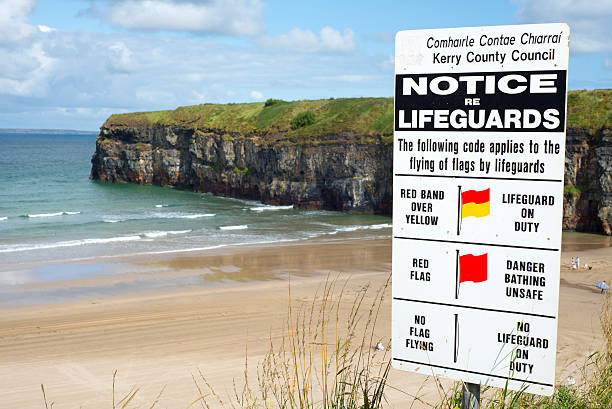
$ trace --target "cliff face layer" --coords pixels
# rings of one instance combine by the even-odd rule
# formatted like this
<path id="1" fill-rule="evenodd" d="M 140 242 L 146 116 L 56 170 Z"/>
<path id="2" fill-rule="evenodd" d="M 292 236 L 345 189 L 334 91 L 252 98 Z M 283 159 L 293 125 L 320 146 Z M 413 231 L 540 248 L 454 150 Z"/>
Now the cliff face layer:
<path id="1" fill-rule="evenodd" d="M 253 139 L 230 135 L 220 131 L 198 131 L 171 126 L 140 129 L 128 128 L 102 128 L 92 162 L 91 179 L 112 182 L 123 182 L 169 186 L 201 192 L 208 192 L 228 196 L 261 200 L 266 203 L 293 204 L 297 207 L 391 214 L 392 151 L 379 137 L 360 142 L 352 135 L 335 135 L 330 143 L 308 146 L 296 144 L 262 144 Z"/>
<path id="2" fill-rule="evenodd" d="M 594 135 L 569 129 L 567 133 L 565 169 L 564 209 L 563 228 L 581 231 L 604 233 L 612 236 L 612 130 L 608 129 L 601 130 Z"/>
<path id="3" fill-rule="evenodd" d="M 113 115 L 102 125 L 92 163 L 91 179 L 103 181 L 167 186 L 228 196 L 260 200 L 266 203 L 292 204 L 296 207 L 391 214 L 392 188 L 392 146 L 393 100 L 380 98 L 294 102 L 270 101 L 265 104 L 207 105 L 180 108 L 174 111 Z M 612 130 L 608 123 L 612 118 L 612 92 L 599 90 L 571 92 L 568 99 L 568 127 L 566 152 L 563 227 L 567 229 L 612 234 Z"/>

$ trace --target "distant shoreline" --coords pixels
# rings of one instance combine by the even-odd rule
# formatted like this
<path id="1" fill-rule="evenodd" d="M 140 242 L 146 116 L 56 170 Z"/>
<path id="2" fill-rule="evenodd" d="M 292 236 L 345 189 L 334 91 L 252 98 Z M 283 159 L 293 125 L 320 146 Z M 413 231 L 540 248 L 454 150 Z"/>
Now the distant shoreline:
<path id="1" fill-rule="evenodd" d="M 71 134 L 94 135 L 98 134 L 98 131 L 69 130 L 65 129 L 22 129 L 4 128 L 0 128 L 0 133 L 19 134 Z"/>

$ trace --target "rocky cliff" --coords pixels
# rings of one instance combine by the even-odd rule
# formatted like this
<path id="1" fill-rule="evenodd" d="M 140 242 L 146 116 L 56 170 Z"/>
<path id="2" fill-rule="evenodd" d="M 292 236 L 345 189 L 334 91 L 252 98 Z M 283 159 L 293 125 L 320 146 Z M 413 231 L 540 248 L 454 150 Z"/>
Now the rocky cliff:
<path id="1" fill-rule="evenodd" d="M 296 207 L 390 214 L 392 195 L 392 130 L 393 102 L 389 99 L 346 99 L 289 103 L 274 101 L 265 104 L 213 105 L 180 108 L 174 111 L 112 115 L 101 128 L 92 162 L 91 178 L 100 181 L 159 185 L 242 198 L 256 199 L 266 203 L 292 204 Z M 574 103 L 569 109 L 566 157 L 566 178 L 563 227 L 567 229 L 612 234 L 612 130 L 607 126 L 612 106 L 603 111 L 603 123 L 592 128 L 585 125 L 584 118 L 591 108 Z M 306 112 L 316 112 L 317 120 L 312 123 L 303 115 L 306 126 L 295 119 Z"/>
<path id="2" fill-rule="evenodd" d="M 111 182 L 123 182 L 169 186 L 201 192 L 209 192 L 220 195 L 260 200 L 265 203 L 292 204 L 296 207 L 391 214 L 392 151 L 380 140 L 360 143 L 351 136 L 335 135 L 333 143 L 311 146 L 289 145 L 263 145 L 250 138 L 232 137 L 218 130 L 197 131 L 178 127 L 169 126 L 140 129 L 129 128 L 103 127 L 92 162 L 91 179 Z"/>
<path id="3" fill-rule="evenodd" d="M 564 212 L 563 227 L 567 229 L 590 232 L 604 233 L 612 236 L 612 129 L 603 129 L 593 135 L 573 129 L 568 129 L 566 143 Z"/>

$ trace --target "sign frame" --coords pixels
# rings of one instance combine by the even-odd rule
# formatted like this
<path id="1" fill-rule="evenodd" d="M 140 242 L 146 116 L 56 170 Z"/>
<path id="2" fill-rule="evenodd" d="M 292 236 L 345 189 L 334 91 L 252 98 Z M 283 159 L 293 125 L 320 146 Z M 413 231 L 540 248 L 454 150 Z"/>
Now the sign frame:
<path id="1" fill-rule="evenodd" d="M 392 319 L 392 362 L 393 368 L 480 384 L 551 396 L 554 390 L 559 286 L 567 100 L 567 75 L 569 56 L 569 26 L 563 23 L 400 31 L 396 36 L 394 113 Z"/>

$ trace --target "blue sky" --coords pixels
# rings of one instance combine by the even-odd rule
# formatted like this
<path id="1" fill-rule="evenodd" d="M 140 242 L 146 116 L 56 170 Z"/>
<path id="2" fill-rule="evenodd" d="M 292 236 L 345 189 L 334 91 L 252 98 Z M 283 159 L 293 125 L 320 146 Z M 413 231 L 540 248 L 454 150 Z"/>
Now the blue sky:
<path id="1" fill-rule="evenodd" d="M 166 109 L 201 103 L 251 102 L 274 98 L 291 100 L 336 97 L 393 96 L 393 38 L 395 31 L 411 29 L 554 22 L 568 22 L 572 28 L 569 89 L 612 88 L 612 0 L 410 1 L 357 1 L 173 0 L 0 0 L 0 128 L 54 128 L 96 130 L 111 113 Z"/>

